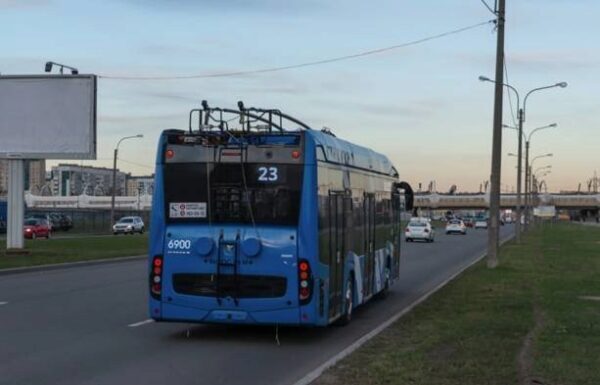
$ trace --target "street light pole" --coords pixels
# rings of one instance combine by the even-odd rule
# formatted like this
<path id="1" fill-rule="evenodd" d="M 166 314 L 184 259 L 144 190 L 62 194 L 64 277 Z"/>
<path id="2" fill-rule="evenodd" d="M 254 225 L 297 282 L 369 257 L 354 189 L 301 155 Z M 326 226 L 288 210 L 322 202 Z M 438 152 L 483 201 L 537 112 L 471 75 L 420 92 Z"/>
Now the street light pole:
<path id="1" fill-rule="evenodd" d="M 529 191 L 529 179 L 530 175 L 529 156 L 529 149 L 530 143 L 528 139 L 525 144 L 526 145 L 525 158 L 525 199 L 524 222 L 524 231 L 528 231 L 528 224 L 529 206 L 530 202 Z"/>
<path id="2" fill-rule="evenodd" d="M 112 177 L 112 181 L 111 204 L 111 210 L 110 214 L 109 227 L 110 231 L 112 231 L 112 226 L 115 219 L 115 206 L 116 184 L 116 173 L 117 167 L 118 149 L 121 142 L 128 139 L 139 138 L 143 138 L 143 134 L 137 134 L 139 135 L 127 136 L 122 138 L 118 141 L 117 145 L 114 150 L 113 168 Z"/>
<path id="3" fill-rule="evenodd" d="M 522 108 L 519 108 L 518 115 L 518 150 L 517 173 L 517 219 L 515 227 L 516 237 L 517 243 L 521 243 L 521 225 L 522 209 L 521 205 L 522 201 L 521 197 L 522 185 L 521 187 L 522 179 L 522 148 L 523 126 L 523 119 L 524 113 Z"/>
<path id="4" fill-rule="evenodd" d="M 557 124 L 551 124 L 551 125 L 538 128 L 531 132 L 526 142 L 526 178 L 525 185 L 526 191 L 525 196 L 526 200 L 525 209 L 525 220 L 524 227 L 526 232 L 528 230 L 530 213 L 531 211 L 532 199 L 531 194 L 532 172 L 533 165 L 536 159 L 547 157 L 552 157 L 554 154 L 550 153 L 534 157 L 529 164 L 529 146 L 531 137 L 535 131 L 545 128 L 550 127 L 555 127 Z"/>

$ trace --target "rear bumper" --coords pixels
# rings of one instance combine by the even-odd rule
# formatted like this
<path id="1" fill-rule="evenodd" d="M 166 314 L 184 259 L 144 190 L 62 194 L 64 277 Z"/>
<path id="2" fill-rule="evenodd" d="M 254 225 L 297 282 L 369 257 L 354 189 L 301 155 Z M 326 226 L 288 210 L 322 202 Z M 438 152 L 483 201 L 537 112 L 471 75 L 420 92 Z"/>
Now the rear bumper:
<path id="1" fill-rule="evenodd" d="M 160 307 L 159 315 L 151 313 L 151 317 L 158 322 L 184 322 L 218 324 L 273 325 L 284 325 L 297 326 L 301 325 L 310 326 L 311 323 L 301 322 L 300 315 L 300 309 L 296 307 L 285 309 L 254 311 L 248 311 L 241 309 L 212 309 L 208 310 L 166 303 L 163 302 Z M 151 309 L 151 312 L 157 313 Z"/>
<path id="2" fill-rule="evenodd" d="M 133 229 L 113 229 L 113 233 L 115 234 L 124 233 L 133 233 L 138 231 L 132 228 Z"/>
<path id="3" fill-rule="evenodd" d="M 405 233 L 405 238 L 412 239 L 431 239 L 432 237 L 431 233 L 426 234 L 424 233 L 419 234 L 411 233 Z"/>

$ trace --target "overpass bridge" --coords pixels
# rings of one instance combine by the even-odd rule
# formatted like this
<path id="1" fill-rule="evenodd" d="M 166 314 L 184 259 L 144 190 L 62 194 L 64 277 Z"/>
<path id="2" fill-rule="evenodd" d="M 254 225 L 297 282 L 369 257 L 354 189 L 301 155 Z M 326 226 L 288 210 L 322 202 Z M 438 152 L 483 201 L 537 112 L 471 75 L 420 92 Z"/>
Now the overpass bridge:
<path id="1" fill-rule="evenodd" d="M 489 208 L 489 193 L 473 194 L 451 194 L 429 193 L 416 193 L 415 198 L 415 207 L 422 209 L 445 209 L 449 210 L 464 209 L 484 210 Z M 110 209 L 111 201 L 111 196 L 90 196 L 86 195 L 63 197 L 65 196 L 39 196 L 26 192 L 25 197 L 25 202 L 28 208 L 49 208 L 58 209 L 63 208 L 78 209 Z M 596 211 L 600 209 L 600 194 L 540 194 L 532 196 L 533 206 L 554 206 L 558 210 L 562 209 L 569 210 L 587 210 Z M 117 209 L 128 209 L 147 210 L 151 209 L 152 195 L 142 195 L 138 196 L 116 196 L 115 205 Z M 501 194 L 500 207 L 508 210 L 516 208 L 516 194 Z"/>
<path id="2" fill-rule="evenodd" d="M 427 193 L 417 193 L 415 196 L 415 207 L 422 209 L 489 209 L 489 193 L 473 194 L 453 194 Z M 531 196 L 533 206 L 553 206 L 558 210 L 562 209 L 567 210 L 598 210 L 600 207 L 600 194 L 552 194 L 544 193 Z M 500 204 L 501 208 L 508 209 L 515 209 L 517 204 L 516 194 L 501 194 Z M 524 195 L 522 195 L 522 203 L 524 206 Z"/>

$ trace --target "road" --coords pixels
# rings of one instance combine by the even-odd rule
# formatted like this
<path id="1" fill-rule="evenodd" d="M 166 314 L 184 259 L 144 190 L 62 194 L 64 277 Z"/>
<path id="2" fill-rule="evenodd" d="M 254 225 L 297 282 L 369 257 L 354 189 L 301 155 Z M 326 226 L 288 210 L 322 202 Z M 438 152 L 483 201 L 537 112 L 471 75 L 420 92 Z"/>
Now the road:
<path id="1" fill-rule="evenodd" d="M 385 300 L 376 300 L 355 312 L 353 321 L 349 326 L 310 329 L 284 328 L 279 329 L 279 346 L 275 340 L 275 327 L 244 327 L 142 322 L 147 319 L 146 300 L 146 267 L 144 261 L 137 261 L 14 275 L 0 276 L 0 384 L 61 384 L 181 384 L 292 384 L 306 374 L 430 290 L 483 253 L 487 239 L 485 230 L 471 230 L 467 236 L 437 234 L 436 243 L 404 243 L 401 279 Z M 512 231 L 512 226 L 506 225 L 501 228 L 501 238 L 506 238 Z"/>

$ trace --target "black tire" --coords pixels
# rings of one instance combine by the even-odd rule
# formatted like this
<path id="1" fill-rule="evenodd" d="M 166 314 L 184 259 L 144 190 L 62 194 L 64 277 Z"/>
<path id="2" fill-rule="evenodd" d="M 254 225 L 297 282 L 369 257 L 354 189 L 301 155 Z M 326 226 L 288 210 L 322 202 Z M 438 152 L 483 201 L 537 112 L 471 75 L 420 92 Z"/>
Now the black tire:
<path id="1" fill-rule="evenodd" d="M 145 230 L 143 226 L 140 230 L 140 234 L 144 234 L 144 232 Z"/>
<path id="2" fill-rule="evenodd" d="M 384 299 L 388 296 L 389 292 L 390 284 L 391 281 L 390 277 L 391 273 L 391 267 L 389 258 L 387 264 L 386 262 L 385 277 L 385 281 L 383 289 L 377 294 L 377 298 L 380 299 Z"/>
<path id="3" fill-rule="evenodd" d="M 347 282 L 346 289 L 344 296 L 345 299 L 344 304 L 345 309 L 343 314 L 340 319 L 339 324 L 344 326 L 349 324 L 352 319 L 354 293 L 353 288 L 353 281 L 351 277 Z"/>
<path id="4" fill-rule="evenodd" d="M 410 238 L 405 238 L 407 239 L 404 241 L 409 242 L 412 240 Z"/>

